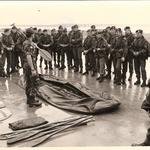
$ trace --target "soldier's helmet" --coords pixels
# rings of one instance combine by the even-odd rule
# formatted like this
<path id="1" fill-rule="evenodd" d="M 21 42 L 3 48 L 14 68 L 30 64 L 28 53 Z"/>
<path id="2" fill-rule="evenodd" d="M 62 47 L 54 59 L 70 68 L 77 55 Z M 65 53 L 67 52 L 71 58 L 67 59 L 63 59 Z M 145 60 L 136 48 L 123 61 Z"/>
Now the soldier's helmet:
<path id="1" fill-rule="evenodd" d="M 64 28 L 63 31 L 65 33 L 67 33 L 67 28 Z"/>
<path id="2" fill-rule="evenodd" d="M 135 32 L 137 33 L 139 33 L 143 34 L 143 30 L 140 29 Z"/>
<path id="3" fill-rule="evenodd" d="M 6 28 L 8 29 L 4 29 L 4 33 L 6 33 L 10 31 L 10 29 Z"/>

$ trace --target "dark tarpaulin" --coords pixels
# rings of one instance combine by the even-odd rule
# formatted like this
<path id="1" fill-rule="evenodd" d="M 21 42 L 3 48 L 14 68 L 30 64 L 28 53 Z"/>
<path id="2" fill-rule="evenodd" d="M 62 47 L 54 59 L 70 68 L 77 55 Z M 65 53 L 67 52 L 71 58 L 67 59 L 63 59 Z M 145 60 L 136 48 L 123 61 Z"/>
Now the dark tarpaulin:
<path id="1" fill-rule="evenodd" d="M 40 75 L 40 84 L 38 92 L 38 97 L 39 97 L 48 103 L 56 107 L 61 109 L 66 110 L 73 112 L 79 113 L 90 114 L 97 114 L 112 111 L 118 108 L 120 104 L 120 103 L 115 97 L 111 96 L 110 97 L 107 93 L 101 92 L 94 92 L 88 88 L 78 83 L 73 83 L 63 80 L 61 80 L 53 76 L 50 76 Z"/>

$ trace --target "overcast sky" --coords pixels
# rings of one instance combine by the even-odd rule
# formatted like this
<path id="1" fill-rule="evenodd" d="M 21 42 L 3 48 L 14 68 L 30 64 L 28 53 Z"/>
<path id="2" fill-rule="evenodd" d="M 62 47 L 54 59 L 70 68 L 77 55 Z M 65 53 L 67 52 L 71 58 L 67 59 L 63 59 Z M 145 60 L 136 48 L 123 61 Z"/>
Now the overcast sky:
<path id="1" fill-rule="evenodd" d="M 3 25 L 8 25 L 15 22 L 17 24 L 58 24 L 69 23 L 74 24 L 72 23 L 89 24 L 126 24 L 124 25 L 131 24 L 142 25 L 142 24 L 146 25 L 150 25 L 150 2 L 140 2 L 136 1 L 132 2 L 128 1 L 129 2 L 115 2 L 109 1 L 103 2 L 93 1 L 95 2 L 76 1 L 68 2 L 58 1 L 54 2 L 54 1 L 50 2 L 46 1 L 48 2 L 0 2 L 0 24 Z"/>

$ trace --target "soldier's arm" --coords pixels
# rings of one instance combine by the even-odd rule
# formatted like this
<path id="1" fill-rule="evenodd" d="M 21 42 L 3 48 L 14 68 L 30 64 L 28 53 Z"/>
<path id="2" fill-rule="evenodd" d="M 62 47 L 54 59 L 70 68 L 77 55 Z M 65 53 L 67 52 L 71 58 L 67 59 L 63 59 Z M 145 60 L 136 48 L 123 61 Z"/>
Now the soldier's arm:
<path id="1" fill-rule="evenodd" d="M 127 45 L 127 41 L 125 39 L 123 42 L 123 57 L 126 58 L 128 51 Z"/>
<path id="2" fill-rule="evenodd" d="M 29 65 L 32 71 L 35 70 L 32 60 L 32 58 L 30 54 L 27 54 L 26 58 L 27 57 L 28 66 Z"/>

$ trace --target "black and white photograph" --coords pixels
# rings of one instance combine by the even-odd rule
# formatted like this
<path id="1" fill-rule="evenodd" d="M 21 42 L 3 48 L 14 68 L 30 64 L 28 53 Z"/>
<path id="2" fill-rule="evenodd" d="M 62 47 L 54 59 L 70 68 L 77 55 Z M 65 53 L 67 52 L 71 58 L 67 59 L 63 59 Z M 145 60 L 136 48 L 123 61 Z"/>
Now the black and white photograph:
<path id="1" fill-rule="evenodd" d="M 134 148 L 140 146 L 150 146 L 150 1 L 84 1 L 0 1 L 0 148 L 31 147 L 94 147 L 129 146 Z"/>

